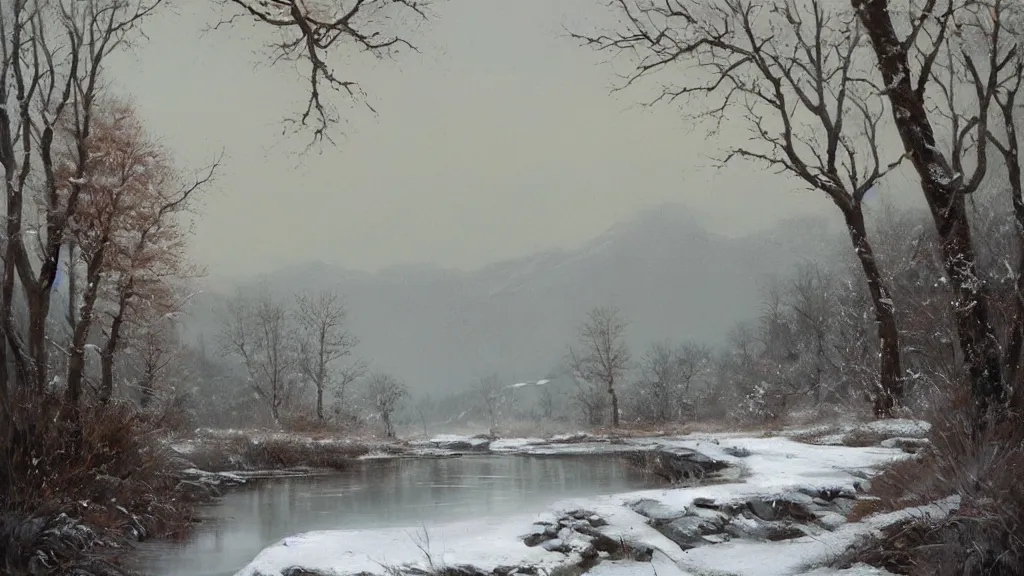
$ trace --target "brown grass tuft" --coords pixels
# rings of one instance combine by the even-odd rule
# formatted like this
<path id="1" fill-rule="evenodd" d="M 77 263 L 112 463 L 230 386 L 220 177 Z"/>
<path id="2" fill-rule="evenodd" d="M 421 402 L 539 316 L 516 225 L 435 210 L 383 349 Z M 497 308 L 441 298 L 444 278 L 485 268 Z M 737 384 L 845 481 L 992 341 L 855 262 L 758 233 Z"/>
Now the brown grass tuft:
<path id="1" fill-rule="evenodd" d="M 988 425 L 982 433 L 974 424 L 969 405 L 957 396 L 950 401 L 943 417 L 933 419 L 930 448 L 917 457 L 895 462 L 871 481 L 872 504 L 858 505 L 850 516 L 852 521 L 873 513 L 900 509 L 936 501 L 949 496 L 960 496 L 960 505 L 948 518 L 936 521 L 910 519 L 883 530 L 883 537 L 861 544 L 850 560 L 865 562 L 898 574 L 938 576 L 1024 576 L 1024 474 L 1024 418 L 1016 414 L 1007 415 L 998 425 Z"/>

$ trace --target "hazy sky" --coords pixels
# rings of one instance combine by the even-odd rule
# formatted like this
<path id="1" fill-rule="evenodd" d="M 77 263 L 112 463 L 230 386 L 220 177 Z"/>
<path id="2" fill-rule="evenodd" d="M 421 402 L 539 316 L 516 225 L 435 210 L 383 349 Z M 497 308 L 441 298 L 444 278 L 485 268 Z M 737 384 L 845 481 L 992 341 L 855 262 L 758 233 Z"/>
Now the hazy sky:
<path id="1" fill-rule="evenodd" d="M 262 47 L 269 35 L 256 36 L 249 25 L 203 33 L 220 12 L 211 1 L 181 0 L 173 13 L 166 11 L 147 25 L 149 40 L 111 65 L 116 88 L 133 96 L 152 129 L 177 153 L 181 163 L 197 168 L 224 149 L 228 154 L 219 180 L 205 201 L 194 239 L 194 254 L 215 276 L 257 273 L 297 261 L 320 260 L 368 270 L 419 261 L 466 269 L 543 249 L 575 246 L 639 211 L 667 201 L 685 203 L 710 229 L 732 235 L 767 225 L 788 214 L 829 209 L 821 197 L 759 167 L 741 164 L 720 172 L 707 156 L 715 150 L 702 129 L 693 129 L 672 106 L 645 111 L 634 105 L 640 92 L 608 93 L 616 80 L 600 57 L 566 39 L 562 25 L 585 29 L 607 22 L 607 7 L 592 0 L 447 0 L 434 4 L 435 18 L 412 33 L 424 55 L 406 54 L 393 61 L 338 57 L 338 74 L 362 81 L 380 115 L 375 117 L 361 108 L 343 109 L 350 125 L 337 127 L 340 145 L 301 155 L 306 138 L 281 140 L 282 119 L 302 107 L 307 89 L 293 66 L 269 67 Z M 740 127 L 726 127 L 721 139 L 746 138 Z"/>

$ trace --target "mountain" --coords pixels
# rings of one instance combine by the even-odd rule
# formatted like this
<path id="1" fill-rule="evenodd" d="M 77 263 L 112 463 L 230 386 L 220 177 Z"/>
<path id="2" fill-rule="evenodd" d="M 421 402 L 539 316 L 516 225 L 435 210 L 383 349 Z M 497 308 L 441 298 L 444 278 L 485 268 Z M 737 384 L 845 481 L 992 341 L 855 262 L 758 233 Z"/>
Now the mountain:
<path id="1" fill-rule="evenodd" d="M 357 353 L 407 381 L 412 389 L 437 391 L 464 387 L 476 378 L 495 371 L 510 382 L 544 377 L 559 365 L 587 311 L 595 305 L 617 304 L 628 323 L 629 343 L 637 355 L 652 342 L 664 339 L 720 343 L 734 323 L 757 314 L 758 284 L 766 275 L 785 271 L 801 260 L 823 258 L 830 243 L 821 240 L 829 235 L 827 223 L 814 219 L 791 220 L 769 231 L 732 239 L 707 232 L 679 206 L 667 205 L 617 225 L 578 249 L 550 251 L 494 264 L 470 272 L 421 265 L 396 267 L 376 273 L 353 271 L 319 262 L 294 265 L 249 281 L 265 283 L 274 293 L 286 298 L 296 291 L 335 288 L 344 294 L 348 307 L 350 328 L 361 340 Z M 187 331 L 193 336 L 203 334 L 208 343 L 215 337 L 217 313 L 225 295 L 209 293 L 195 299 Z"/>

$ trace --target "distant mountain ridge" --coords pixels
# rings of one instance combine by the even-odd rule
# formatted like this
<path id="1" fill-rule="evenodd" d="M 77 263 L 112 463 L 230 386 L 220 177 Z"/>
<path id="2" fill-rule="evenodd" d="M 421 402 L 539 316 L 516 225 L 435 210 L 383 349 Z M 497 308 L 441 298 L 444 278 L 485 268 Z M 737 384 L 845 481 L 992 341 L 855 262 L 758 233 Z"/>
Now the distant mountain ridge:
<path id="1" fill-rule="evenodd" d="M 653 341 L 691 339 L 713 344 L 722 341 L 734 323 L 757 314 L 758 284 L 767 274 L 783 272 L 802 260 L 824 258 L 833 234 L 824 220 L 811 218 L 790 221 L 768 231 L 733 239 L 708 232 L 680 207 L 670 204 L 619 224 L 576 250 L 554 250 L 492 264 L 469 272 L 429 266 L 401 266 L 370 274 L 318 262 L 292 265 L 250 281 L 264 283 L 277 295 L 288 298 L 296 291 L 336 288 L 344 295 L 349 311 L 350 329 L 361 339 L 358 354 L 406 380 L 414 390 L 440 390 L 467 386 L 477 377 L 496 372 L 509 382 L 543 378 L 560 363 L 587 311 L 595 305 L 616 304 L 629 324 L 630 344 L 637 355 Z M 226 295 L 207 293 L 194 300 L 187 332 L 211 342 L 217 330 L 216 315 Z"/>

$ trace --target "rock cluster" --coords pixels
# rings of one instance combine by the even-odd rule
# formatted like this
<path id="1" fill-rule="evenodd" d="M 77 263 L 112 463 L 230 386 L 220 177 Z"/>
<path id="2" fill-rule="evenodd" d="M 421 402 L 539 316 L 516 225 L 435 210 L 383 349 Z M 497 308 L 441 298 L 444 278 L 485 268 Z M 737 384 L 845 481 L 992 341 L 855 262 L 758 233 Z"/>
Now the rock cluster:
<path id="1" fill-rule="evenodd" d="M 771 541 L 787 540 L 834 530 L 844 524 L 856 498 L 855 493 L 838 490 L 807 490 L 791 491 L 773 499 L 756 498 L 741 502 L 719 504 L 707 498 L 697 498 L 686 509 L 678 510 L 654 500 L 641 500 L 631 503 L 632 510 L 648 519 L 648 523 L 684 550 L 706 545 L 713 545 L 737 538 Z"/>
<path id="2" fill-rule="evenodd" d="M 578 509 L 567 512 L 553 522 L 536 522 L 522 540 L 529 547 L 540 546 L 549 551 L 565 553 L 577 553 L 585 562 L 595 562 L 601 559 L 619 559 L 628 558 L 638 561 L 650 561 L 653 552 L 651 548 L 633 546 L 623 541 L 616 540 L 602 533 L 599 529 L 609 523 L 599 515 L 587 510 Z"/>

